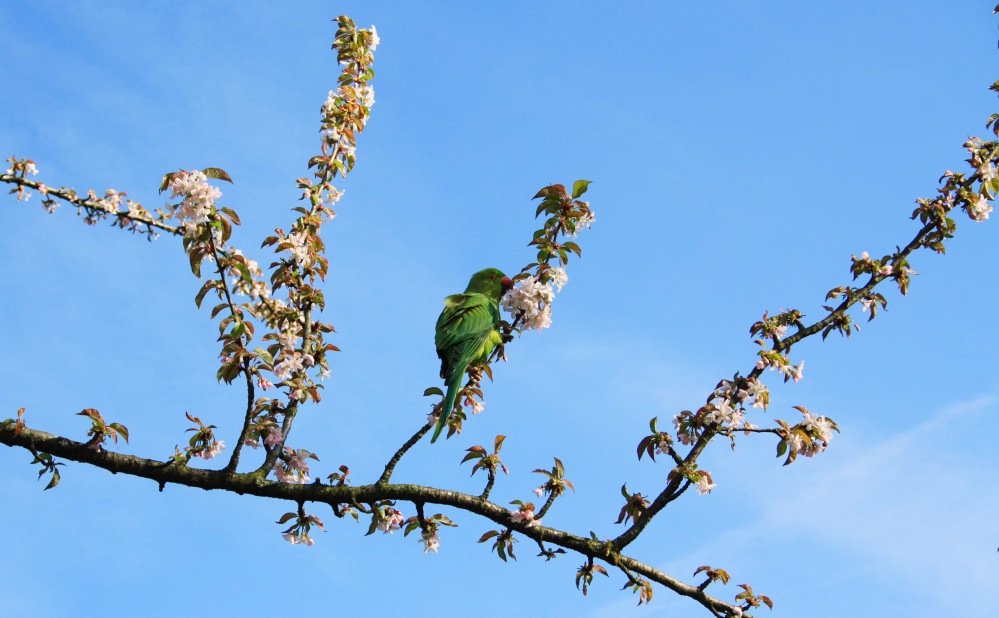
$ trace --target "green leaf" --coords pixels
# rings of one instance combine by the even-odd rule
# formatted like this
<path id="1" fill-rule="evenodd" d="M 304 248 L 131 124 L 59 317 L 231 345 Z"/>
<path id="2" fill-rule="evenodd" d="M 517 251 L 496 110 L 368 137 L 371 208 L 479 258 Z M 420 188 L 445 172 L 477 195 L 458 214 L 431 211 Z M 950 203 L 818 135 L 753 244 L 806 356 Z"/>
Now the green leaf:
<path id="1" fill-rule="evenodd" d="M 199 278 L 201 277 L 200 271 L 201 267 L 201 263 L 203 255 L 203 251 L 197 249 L 190 252 L 189 257 L 191 270 L 194 275 Z"/>
<path id="2" fill-rule="evenodd" d="M 429 396 L 436 395 L 443 396 L 444 392 L 438 387 L 429 387 L 424 392 L 424 396 Z"/>
<path id="3" fill-rule="evenodd" d="M 273 356 L 266 350 L 260 347 L 254 348 L 254 351 L 258 357 L 262 359 L 265 363 L 269 365 L 273 365 Z"/>
<path id="4" fill-rule="evenodd" d="M 252 285 L 252 276 L 250 272 L 246 266 L 240 263 L 237 263 L 236 266 L 240 273 L 243 279 L 248 285 Z"/>
<path id="5" fill-rule="evenodd" d="M 48 490 L 55 487 L 60 483 L 61 477 L 57 469 L 53 468 L 52 473 L 52 478 L 43 491 Z"/>
<path id="6" fill-rule="evenodd" d="M 572 196 L 574 199 L 579 197 L 585 193 L 591 181 L 587 180 L 578 180 L 573 184 L 573 189 Z"/>
<path id="7" fill-rule="evenodd" d="M 215 280 L 208 280 L 195 297 L 195 301 L 198 308 L 200 308 L 204 297 L 209 289 L 215 288 Z"/>
<path id="8" fill-rule="evenodd" d="M 129 433 L 127 428 L 121 424 L 116 422 L 114 422 L 109 424 L 109 426 L 117 431 L 122 437 L 127 444 L 129 440 Z"/>
<path id="9" fill-rule="evenodd" d="M 228 182 L 232 184 L 233 182 L 231 178 L 228 173 L 223 170 L 219 168 L 210 167 L 202 170 L 206 177 L 214 179 L 222 180 Z"/>

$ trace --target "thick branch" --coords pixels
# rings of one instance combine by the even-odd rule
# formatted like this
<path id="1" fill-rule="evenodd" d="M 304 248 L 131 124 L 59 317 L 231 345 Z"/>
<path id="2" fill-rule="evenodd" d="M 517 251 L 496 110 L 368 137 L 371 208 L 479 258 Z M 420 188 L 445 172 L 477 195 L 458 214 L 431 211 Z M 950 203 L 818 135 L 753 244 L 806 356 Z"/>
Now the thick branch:
<path id="1" fill-rule="evenodd" d="M 334 508 L 340 504 L 372 503 L 384 500 L 408 501 L 417 504 L 430 503 L 449 506 L 481 516 L 503 526 L 511 527 L 511 514 L 508 509 L 480 498 L 459 492 L 416 485 L 379 483 L 353 487 L 345 485 L 329 486 L 318 483 L 301 485 L 269 481 L 256 474 L 200 469 L 113 452 L 92 450 L 82 443 L 28 428 L 17 431 L 12 423 L 0 428 L 0 444 L 46 453 L 65 459 L 93 465 L 116 474 L 123 473 L 156 481 L 162 489 L 168 483 L 211 490 L 222 490 L 268 498 L 289 500 L 297 503 L 310 502 L 324 503 Z M 704 591 L 675 579 L 637 560 L 616 553 L 611 543 L 589 539 L 551 528 L 539 526 L 529 528 L 513 525 L 517 531 L 533 540 L 559 546 L 589 557 L 624 566 L 684 596 L 690 597 L 715 612 L 734 613 L 735 607 L 707 595 Z"/>

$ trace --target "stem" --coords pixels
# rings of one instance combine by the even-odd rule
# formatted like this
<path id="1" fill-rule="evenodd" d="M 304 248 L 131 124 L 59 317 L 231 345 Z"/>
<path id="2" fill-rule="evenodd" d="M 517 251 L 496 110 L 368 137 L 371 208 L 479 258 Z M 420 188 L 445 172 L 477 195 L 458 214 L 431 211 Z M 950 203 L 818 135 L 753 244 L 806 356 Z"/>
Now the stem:
<path id="1" fill-rule="evenodd" d="M 429 421 L 420 429 L 405 443 L 397 450 L 386 465 L 382 474 L 376 482 L 376 486 L 388 483 L 396 466 L 408 450 L 413 446 L 433 427 L 434 423 Z"/>
<path id="2" fill-rule="evenodd" d="M 488 478 L 487 483 L 481 495 L 480 494 L 480 499 L 484 501 L 488 500 L 488 498 L 495 483 L 496 477 L 495 469 L 490 469 L 486 472 L 488 472 Z"/>
<path id="3" fill-rule="evenodd" d="M 223 470 L 230 473 L 235 472 L 238 466 L 241 451 L 245 442 L 249 436 L 251 423 L 254 416 L 254 388 L 251 374 L 250 374 L 248 361 L 244 361 L 244 373 L 247 384 L 247 405 L 244 422 L 240 435 L 235 445 L 229 462 Z"/>

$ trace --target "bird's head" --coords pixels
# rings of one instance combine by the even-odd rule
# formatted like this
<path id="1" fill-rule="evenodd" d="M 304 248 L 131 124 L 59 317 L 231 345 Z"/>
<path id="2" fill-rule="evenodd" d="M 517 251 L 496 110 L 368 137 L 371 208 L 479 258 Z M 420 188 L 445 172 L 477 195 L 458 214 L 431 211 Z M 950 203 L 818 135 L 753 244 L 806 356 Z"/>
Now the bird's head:
<path id="1" fill-rule="evenodd" d="M 488 268 L 475 273 L 472 277 L 464 293 L 476 293 L 485 294 L 498 300 L 505 292 L 513 286 L 513 281 L 501 271 L 494 268 Z"/>

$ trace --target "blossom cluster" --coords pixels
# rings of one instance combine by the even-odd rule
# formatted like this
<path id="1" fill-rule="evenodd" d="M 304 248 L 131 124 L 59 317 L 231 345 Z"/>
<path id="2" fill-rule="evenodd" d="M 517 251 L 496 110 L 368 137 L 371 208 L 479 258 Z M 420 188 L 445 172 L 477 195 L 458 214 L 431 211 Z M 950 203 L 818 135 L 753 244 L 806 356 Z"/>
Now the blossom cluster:
<path id="1" fill-rule="evenodd" d="M 98 197 L 96 191 L 88 190 L 85 197 L 80 197 L 75 190 L 64 187 L 52 188 L 41 182 L 37 182 L 27 179 L 27 175 L 38 175 L 38 169 L 33 160 L 11 157 L 6 160 L 12 164 L 4 173 L 4 182 L 14 181 L 17 187 L 9 192 L 16 193 L 17 201 L 27 201 L 33 195 L 29 189 L 36 189 L 41 196 L 43 209 L 50 213 L 54 213 L 62 200 L 77 206 L 78 212 L 82 213 L 84 222 L 89 225 L 95 225 L 101 220 L 110 216 L 114 218 L 113 224 L 132 231 L 146 233 L 151 239 L 156 237 L 156 228 L 172 231 L 172 227 L 165 222 L 173 216 L 160 210 L 155 218 L 139 204 L 129 199 L 125 199 L 127 194 L 113 189 L 106 189 L 104 197 Z"/>
<path id="2" fill-rule="evenodd" d="M 501 306 L 515 316 L 519 316 L 521 325 L 526 329 L 539 331 L 550 326 L 551 322 L 551 308 L 555 293 L 551 283 L 542 283 L 537 276 L 533 275 L 519 281 L 516 286 L 508 291 L 501 300 Z M 568 278 L 564 276 L 564 270 L 561 269 L 563 282 Z"/>
<path id="3" fill-rule="evenodd" d="M 814 415 L 800 406 L 799 409 L 805 418 L 786 434 L 784 440 L 790 452 L 812 457 L 817 453 L 826 449 L 833 436 L 833 431 L 837 429 L 835 423 L 827 417 Z"/>
<path id="4" fill-rule="evenodd" d="M 181 224 L 187 236 L 193 234 L 197 228 L 197 224 L 207 222 L 215 210 L 215 203 L 222 195 L 221 190 L 209 183 L 208 178 L 204 172 L 196 170 L 190 171 L 183 170 L 178 173 L 171 175 L 168 182 L 168 187 L 171 191 L 170 198 L 182 197 L 182 201 L 176 205 L 167 204 Z"/>
<path id="5" fill-rule="evenodd" d="M 261 440 L 267 449 L 272 449 L 276 446 L 282 444 L 284 440 L 284 436 L 282 431 L 275 418 L 272 416 L 258 419 L 250 426 L 247 437 L 244 441 L 244 445 L 254 448 L 259 448 Z"/>
<path id="6" fill-rule="evenodd" d="M 386 534 L 390 534 L 401 529 L 405 519 L 401 511 L 387 506 L 382 512 L 380 517 L 376 525 L 376 529 Z"/>
<path id="7" fill-rule="evenodd" d="M 311 458 L 318 461 L 318 457 L 304 449 L 294 449 L 284 448 L 283 457 L 276 462 L 273 469 L 275 476 L 279 482 L 298 484 L 304 484 L 310 482 L 309 473 L 309 465 L 307 460 Z"/>
<path id="8" fill-rule="evenodd" d="M 256 261 L 246 257 L 239 249 L 232 248 L 228 252 L 227 258 L 232 264 L 230 271 L 231 278 L 230 285 L 234 294 L 248 296 L 253 300 L 264 300 L 269 298 L 271 294 L 271 288 L 263 279 L 263 271 Z M 244 271 L 251 276 L 245 276 Z"/>
<path id="9" fill-rule="evenodd" d="M 206 425 L 198 418 L 193 416 L 189 413 L 185 413 L 187 418 L 197 426 L 190 428 L 186 431 L 193 432 L 188 445 L 184 450 L 188 459 L 192 457 L 200 457 L 204 459 L 211 459 L 219 455 L 224 447 L 224 442 L 220 440 L 216 440 L 214 433 L 215 425 Z"/>
<path id="10" fill-rule="evenodd" d="M 211 459 L 220 454 L 224 447 L 224 441 L 220 440 L 217 440 L 210 443 L 210 446 L 207 446 L 199 450 L 194 450 L 194 448 L 189 446 L 186 449 L 190 455 L 200 457 L 206 459 Z"/>
<path id="11" fill-rule="evenodd" d="M 518 510 L 511 510 L 510 520 L 515 524 L 519 524 L 529 528 L 541 525 L 542 519 L 535 516 L 535 508 L 532 502 L 522 503 L 516 501 L 513 503 L 518 504 Z"/>
<path id="12" fill-rule="evenodd" d="M 972 137 L 964 145 L 971 155 L 969 162 L 975 169 L 975 175 L 981 184 L 978 192 L 970 195 L 964 195 L 964 206 L 969 217 L 980 224 L 988 219 L 993 209 L 992 201 L 999 192 L 999 178 L 994 160 L 996 156 L 997 145 L 993 142 L 987 144 L 977 137 Z"/>
<path id="13" fill-rule="evenodd" d="M 300 506 L 298 513 L 293 512 L 285 513 L 278 521 L 279 524 L 284 524 L 294 520 L 291 526 L 282 532 L 282 538 L 293 545 L 313 546 L 315 541 L 310 534 L 311 528 L 314 526 L 325 532 L 325 527 L 322 521 L 316 516 L 306 514 Z"/>
<path id="14" fill-rule="evenodd" d="M 713 394 L 709 405 L 704 407 L 705 413 L 701 419 L 703 424 L 720 428 L 737 429 L 741 427 L 748 429 L 756 428 L 752 424 L 744 420 L 745 404 L 749 403 L 750 407 L 765 409 L 769 401 L 769 391 L 757 378 L 741 378 L 737 375 L 734 380 L 721 380 Z"/>

